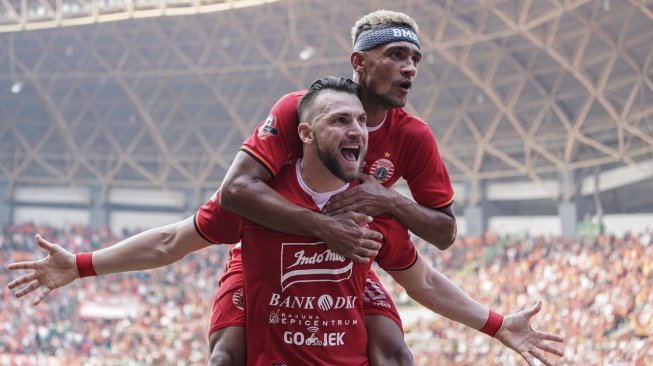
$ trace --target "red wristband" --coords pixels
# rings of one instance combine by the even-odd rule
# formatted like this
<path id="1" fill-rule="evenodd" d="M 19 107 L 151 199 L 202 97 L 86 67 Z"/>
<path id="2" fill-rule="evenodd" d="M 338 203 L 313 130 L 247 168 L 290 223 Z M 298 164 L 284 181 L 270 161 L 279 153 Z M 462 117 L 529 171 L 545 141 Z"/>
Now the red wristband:
<path id="1" fill-rule="evenodd" d="M 84 253 L 80 253 L 76 254 L 75 258 L 77 269 L 81 278 L 82 277 L 96 276 L 97 274 L 93 268 L 92 259 L 92 252 L 86 252 Z"/>
<path id="2" fill-rule="evenodd" d="M 480 331 L 489 335 L 489 336 L 494 337 L 501 328 L 503 323 L 504 317 L 501 315 L 491 310 L 490 309 L 488 318 L 484 326 L 480 330 Z"/>

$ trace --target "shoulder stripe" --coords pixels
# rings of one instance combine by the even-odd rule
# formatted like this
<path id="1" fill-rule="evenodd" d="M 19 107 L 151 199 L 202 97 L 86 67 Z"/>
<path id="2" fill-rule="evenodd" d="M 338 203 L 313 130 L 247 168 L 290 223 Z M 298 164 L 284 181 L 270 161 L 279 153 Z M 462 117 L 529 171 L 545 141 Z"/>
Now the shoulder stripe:
<path id="1" fill-rule="evenodd" d="M 272 176 L 276 176 L 277 174 L 272 167 L 272 165 L 264 158 L 249 147 L 245 145 L 241 146 L 240 151 L 242 151 L 248 154 L 249 155 L 258 162 L 269 171 Z"/>

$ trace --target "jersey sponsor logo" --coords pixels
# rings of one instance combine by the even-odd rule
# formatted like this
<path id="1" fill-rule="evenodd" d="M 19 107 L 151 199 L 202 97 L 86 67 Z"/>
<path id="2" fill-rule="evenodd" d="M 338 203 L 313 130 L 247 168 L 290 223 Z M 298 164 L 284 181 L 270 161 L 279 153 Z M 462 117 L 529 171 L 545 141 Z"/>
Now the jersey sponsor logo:
<path id="1" fill-rule="evenodd" d="M 394 170 L 394 166 L 393 162 L 389 159 L 385 158 L 381 158 L 376 160 L 370 167 L 369 175 L 375 178 L 378 182 L 383 183 L 389 180 L 393 176 Z"/>
<path id="2" fill-rule="evenodd" d="M 308 282 L 338 282 L 346 280 L 350 278 L 352 274 L 353 262 L 327 248 L 322 241 L 318 243 L 283 243 L 281 256 L 282 260 L 281 283 L 282 292 L 295 283 Z"/>
<path id="3" fill-rule="evenodd" d="M 310 346 L 337 346 L 344 345 L 344 340 L 345 332 L 322 333 L 320 337 L 315 335 L 321 330 L 317 327 L 308 327 L 307 330 L 309 334 L 302 332 L 294 332 L 288 331 L 284 332 L 284 342 L 288 344 L 303 346 L 303 345 Z"/>
<path id="4" fill-rule="evenodd" d="M 305 326 L 307 327 L 312 326 L 319 327 L 317 326 L 328 327 L 357 327 L 360 319 L 359 319 L 354 316 L 358 314 L 349 314 L 355 317 L 347 317 L 339 319 L 334 319 L 330 317 L 321 317 L 318 315 L 312 315 L 304 313 L 283 312 L 282 309 L 277 309 L 270 312 L 268 324 L 286 326 Z"/>
<path id="5" fill-rule="evenodd" d="M 279 311 L 280 309 L 275 310 L 277 311 L 272 311 L 269 316 L 269 324 L 278 324 L 280 321 L 279 315 Z"/>
<path id="6" fill-rule="evenodd" d="M 357 296 L 338 296 L 334 297 L 328 294 L 324 294 L 318 297 L 310 296 L 296 296 L 290 295 L 283 298 L 281 294 L 273 293 L 269 302 L 270 306 L 288 309 L 314 310 L 317 308 L 325 312 L 333 309 L 355 309 L 358 298 Z"/>
<path id="7" fill-rule="evenodd" d="M 277 136 L 279 132 L 275 126 L 276 122 L 276 117 L 273 115 L 269 115 L 265 122 L 258 128 L 258 137 L 262 140 L 264 140 L 271 136 Z"/>
<path id="8" fill-rule="evenodd" d="M 243 310 L 244 310 L 245 302 L 245 298 L 243 288 L 239 288 L 233 293 L 232 298 L 232 302 L 238 309 Z"/>

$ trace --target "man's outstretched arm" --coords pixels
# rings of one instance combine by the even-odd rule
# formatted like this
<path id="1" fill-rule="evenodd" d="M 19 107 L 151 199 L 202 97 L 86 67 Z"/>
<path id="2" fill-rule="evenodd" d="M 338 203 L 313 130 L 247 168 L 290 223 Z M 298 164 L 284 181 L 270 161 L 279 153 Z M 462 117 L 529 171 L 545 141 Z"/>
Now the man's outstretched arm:
<path id="1" fill-rule="evenodd" d="M 192 252 L 203 248 L 212 245 L 198 234 L 193 223 L 193 216 L 179 222 L 145 231 L 106 248 L 95 251 L 90 254 L 82 254 L 86 259 L 81 272 L 86 272 L 90 269 L 97 275 L 121 272 L 143 270 L 161 267 L 177 261 Z M 48 252 L 48 256 L 40 260 L 14 263 L 8 265 L 8 270 L 33 270 L 9 283 L 8 288 L 13 289 L 23 285 L 27 285 L 16 292 L 15 296 L 19 298 L 36 291 L 37 295 L 33 303 L 38 305 L 52 290 L 66 285 L 81 277 L 79 268 L 80 258 L 59 245 L 47 241 L 38 234 L 35 239 L 40 247 Z"/>
<path id="2" fill-rule="evenodd" d="M 563 352 L 560 347 L 548 342 L 555 342 L 560 343 L 564 341 L 559 335 L 534 330 L 530 323 L 530 318 L 539 312 L 542 304 L 538 301 L 535 305 L 521 311 L 503 317 L 493 312 L 473 299 L 454 283 L 441 273 L 429 266 L 424 259 L 418 257 L 417 261 L 411 268 L 401 271 L 388 271 L 398 283 L 405 288 L 409 296 L 431 310 L 447 318 L 484 332 L 498 339 L 507 347 L 512 349 L 523 357 L 529 365 L 534 366 L 536 358 L 547 366 L 554 366 L 553 361 L 548 357 L 548 353 L 558 356 L 562 356 Z"/>
<path id="3" fill-rule="evenodd" d="M 241 150 L 236 156 L 221 186 L 220 199 L 220 204 L 224 209 L 234 212 L 243 217 L 271 229 L 292 234 L 311 236 L 319 238 L 325 242 L 329 248 L 357 262 L 365 263 L 369 261 L 368 257 L 376 255 L 381 245 L 378 241 L 383 237 L 379 232 L 368 229 L 363 226 L 370 220 L 368 215 L 348 211 L 334 217 L 330 217 L 293 204 L 271 188 L 267 183 L 272 177 L 271 173 L 260 163 Z"/>

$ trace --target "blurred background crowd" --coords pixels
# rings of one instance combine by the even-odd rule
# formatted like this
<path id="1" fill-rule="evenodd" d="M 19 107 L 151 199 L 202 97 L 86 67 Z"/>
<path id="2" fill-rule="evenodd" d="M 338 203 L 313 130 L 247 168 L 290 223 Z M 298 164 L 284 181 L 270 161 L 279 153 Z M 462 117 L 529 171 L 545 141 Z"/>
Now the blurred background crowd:
<path id="1" fill-rule="evenodd" d="M 38 306 L 31 306 L 32 297 L 15 299 L 5 285 L 18 275 L 5 269 L 7 263 L 43 257 L 45 252 L 37 249 L 33 238 L 36 232 L 74 252 L 97 250 L 133 233 L 112 234 L 107 230 L 94 231 L 82 226 L 59 228 L 23 224 L 4 227 L 0 235 L 0 282 L 4 286 L 0 306 L 0 365 L 204 365 L 207 357 L 207 331 L 211 301 L 227 257 L 228 246 L 215 246 L 189 256 L 174 265 L 156 270 L 83 279 L 52 293 Z M 653 365 L 653 245 L 652 232 L 620 237 L 605 235 L 574 241 L 550 237 L 502 237 L 489 233 L 482 237 L 461 238 L 444 253 L 415 238 L 421 254 L 477 300 L 504 314 L 515 312 L 539 300 L 545 302 L 542 311 L 532 320 L 538 329 L 563 335 L 566 341 L 563 365 Z M 525 363 L 515 353 L 502 347 L 499 342 L 476 331 L 429 313 L 410 300 L 401 288 L 379 272 L 401 310 L 406 332 L 406 338 L 418 365 L 517 365 Z"/>

